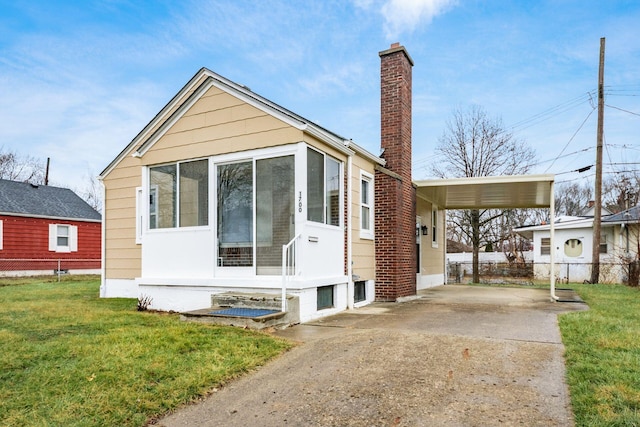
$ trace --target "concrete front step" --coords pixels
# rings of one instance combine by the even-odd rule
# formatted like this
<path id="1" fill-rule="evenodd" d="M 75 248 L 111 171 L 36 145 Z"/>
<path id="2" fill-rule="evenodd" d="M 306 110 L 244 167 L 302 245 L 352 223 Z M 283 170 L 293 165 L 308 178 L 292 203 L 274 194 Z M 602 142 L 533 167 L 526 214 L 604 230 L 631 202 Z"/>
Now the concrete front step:
<path id="1" fill-rule="evenodd" d="M 281 294 L 253 293 L 248 293 L 226 292 L 225 293 L 215 294 L 211 295 L 211 306 L 228 307 L 237 307 L 256 308 L 277 310 L 281 309 Z M 293 297 L 287 295 L 287 303 L 289 303 Z"/>
<path id="2" fill-rule="evenodd" d="M 227 292 L 211 295 L 212 307 L 181 313 L 181 320 L 219 325 L 238 326 L 253 329 L 262 329 L 271 327 L 282 328 L 299 323 L 299 300 L 297 296 L 287 295 L 287 312 L 281 312 L 281 296 L 276 294 Z M 249 317 L 230 314 L 220 314 L 215 311 L 229 308 L 240 308 L 271 310 L 276 310 L 277 312 L 254 317 Z"/>
<path id="3" fill-rule="evenodd" d="M 259 330 L 271 327 L 280 328 L 288 326 L 286 319 L 288 313 L 284 312 L 278 312 L 261 316 L 254 317 L 250 317 L 216 314 L 215 311 L 228 307 L 218 307 L 220 306 L 181 313 L 181 320 L 217 325 L 245 327 L 251 329 L 255 329 Z"/>

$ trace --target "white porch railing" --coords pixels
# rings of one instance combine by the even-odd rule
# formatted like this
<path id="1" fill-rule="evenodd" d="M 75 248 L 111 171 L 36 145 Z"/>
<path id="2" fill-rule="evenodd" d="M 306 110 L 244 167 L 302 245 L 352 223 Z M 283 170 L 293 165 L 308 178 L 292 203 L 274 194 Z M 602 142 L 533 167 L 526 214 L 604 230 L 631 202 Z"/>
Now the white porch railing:
<path id="1" fill-rule="evenodd" d="M 283 245 L 282 252 L 282 300 L 281 311 L 286 313 L 286 294 L 287 284 L 291 276 L 297 275 L 298 257 L 298 247 L 297 242 L 300 238 L 302 234 L 297 234 L 287 245 Z"/>

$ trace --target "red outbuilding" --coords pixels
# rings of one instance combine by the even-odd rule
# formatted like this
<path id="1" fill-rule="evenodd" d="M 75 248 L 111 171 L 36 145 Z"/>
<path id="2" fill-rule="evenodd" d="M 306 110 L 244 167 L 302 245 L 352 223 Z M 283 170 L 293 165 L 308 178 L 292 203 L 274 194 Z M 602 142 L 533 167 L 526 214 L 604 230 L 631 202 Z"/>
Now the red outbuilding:
<path id="1" fill-rule="evenodd" d="M 74 192 L 64 188 L 26 183 L 0 179 L 0 275 L 21 275 L 50 274 L 59 272 L 72 273 L 99 273 L 101 258 L 101 215 Z"/>

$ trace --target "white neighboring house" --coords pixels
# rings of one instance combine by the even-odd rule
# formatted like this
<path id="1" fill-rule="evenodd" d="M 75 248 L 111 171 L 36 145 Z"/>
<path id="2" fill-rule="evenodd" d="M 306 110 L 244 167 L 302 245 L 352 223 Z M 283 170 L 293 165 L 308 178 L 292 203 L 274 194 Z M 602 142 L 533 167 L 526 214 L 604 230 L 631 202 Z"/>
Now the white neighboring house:
<path id="1" fill-rule="evenodd" d="M 555 220 L 555 248 L 550 246 L 550 224 L 516 228 L 516 232 L 532 241 L 533 245 L 534 276 L 541 279 L 549 277 L 551 250 L 555 251 L 556 275 L 560 282 L 582 282 L 590 280 L 591 276 L 593 237 L 593 216 L 561 216 Z M 625 283 L 628 279 L 628 264 L 638 258 L 638 228 L 640 207 L 636 207 L 614 215 L 609 214 L 602 216 L 600 247 L 600 283 Z"/>

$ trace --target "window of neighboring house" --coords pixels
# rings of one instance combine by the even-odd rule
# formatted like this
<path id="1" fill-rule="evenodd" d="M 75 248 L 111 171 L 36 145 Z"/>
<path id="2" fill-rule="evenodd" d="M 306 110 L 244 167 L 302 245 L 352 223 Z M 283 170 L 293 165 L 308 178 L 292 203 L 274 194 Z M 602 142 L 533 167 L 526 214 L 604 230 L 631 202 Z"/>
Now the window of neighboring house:
<path id="1" fill-rule="evenodd" d="M 565 242 L 564 247 L 564 252 L 567 257 L 577 257 L 581 256 L 583 251 L 583 247 L 582 242 L 578 239 L 570 239 Z"/>
<path id="2" fill-rule="evenodd" d="M 373 238 L 373 178 L 370 174 L 361 173 L 361 237 L 369 238 Z"/>
<path id="3" fill-rule="evenodd" d="M 602 254 L 607 254 L 608 252 L 607 235 L 603 233 L 602 235 L 601 233 L 601 239 L 599 249 L 599 253 Z"/>
<path id="4" fill-rule="evenodd" d="M 0 220 L 0 250 L 4 249 L 3 248 L 3 222 L 4 221 Z"/>
<path id="5" fill-rule="evenodd" d="M 540 255 L 550 255 L 551 246 L 550 245 L 550 238 L 541 238 L 540 249 Z"/>
<path id="6" fill-rule="evenodd" d="M 62 224 L 49 224 L 49 251 L 60 252 L 76 252 L 78 247 L 77 226 Z"/>
<path id="7" fill-rule="evenodd" d="M 437 235 L 438 217 L 438 208 L 436 205 L 432 205 L 432 247 L 437 247 L 438 245 Z"/>
<path id="8" fill-rule="evenodd" d="M 67 226 L 58 226 L 57 229 L 57 246 L 60 247 L 68 247 L 69 245 L 69 227 Z"/>
<path id="9" fill-rule="evenodd" d="M 341 222 L 340 206 L 341 180 L 340 162 L 329 156 L 308 147 L 307 154 L 307 197 L 308 201 L 307 214 L 307 220 L 322 223 L 339 226 Z"/>
<path id="10" fill-rule="evenodd" d="M 208 210 L 209 196 L 208 181 L 209 161 L 206 159 L 152 167 L 149 170 L 149 229 L 200 226 L 208 226 Z"/>

